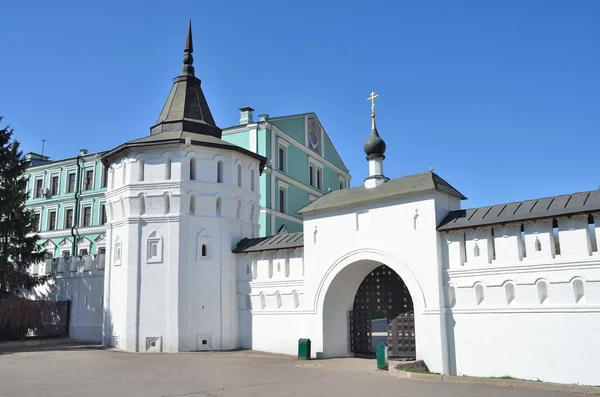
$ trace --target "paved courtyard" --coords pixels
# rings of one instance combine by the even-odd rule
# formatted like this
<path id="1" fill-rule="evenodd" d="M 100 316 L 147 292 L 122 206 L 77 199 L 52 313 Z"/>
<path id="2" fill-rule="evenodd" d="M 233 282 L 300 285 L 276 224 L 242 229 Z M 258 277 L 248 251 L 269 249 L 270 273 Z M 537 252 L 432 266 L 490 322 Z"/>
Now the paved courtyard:
<path id="1" fill-rule="evenodd" d="M 354 359 L 337 359 L 303 362 L 289 356 L 267 354 L 247 351 L 215 353 L 145 354 L 133 354 L 100 349 L 92 346 L 43 346 L 24 349 L 0 350 L 0 396 L 20 397 L 59 396 L 124 396 L 201 396 L 227 397 L 232 396 L 328 396 L 437 396 L 476 396 L 545 397 L 574 396 L 568 393 L 557 393 L 491 386 L 422 382 L 396 379 L 381 371 L 376 371 L 374 360 Z"/>

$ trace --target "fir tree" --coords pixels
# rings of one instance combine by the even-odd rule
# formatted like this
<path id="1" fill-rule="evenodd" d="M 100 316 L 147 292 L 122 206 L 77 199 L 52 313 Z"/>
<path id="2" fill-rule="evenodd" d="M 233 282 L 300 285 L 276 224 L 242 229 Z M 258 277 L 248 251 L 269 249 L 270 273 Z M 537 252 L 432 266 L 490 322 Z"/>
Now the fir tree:
<path id="1" fill-rule="evenodd" d="M 27 184 L 25 173 L 29 163 L 20 148 L 20 143 L 13 138 L 13 129 L 8 126 L 0 128 L 0 296 L 14 295 L 20 290 L 30 290 L 34 287 L 46 281 L 47 277 L 29 274 L 29 268 L 35 263 L 41 262 L 45 255 L 39 251 L 36 241 L 40 238 L 37 234 L 37 222 L 32 212 L 26 209 L 25 204 L 28 197 Z"/>

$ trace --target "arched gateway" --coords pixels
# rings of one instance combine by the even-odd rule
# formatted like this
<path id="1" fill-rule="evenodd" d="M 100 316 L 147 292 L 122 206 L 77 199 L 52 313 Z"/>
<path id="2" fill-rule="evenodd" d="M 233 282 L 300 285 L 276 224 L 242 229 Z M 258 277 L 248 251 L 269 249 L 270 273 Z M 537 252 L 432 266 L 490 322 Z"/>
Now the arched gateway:
<path id="1" fill-rule="evenodd" d="M 356 293 L 352 309 L 349 316 L 349 327 L 350 349 L 354 355 L 371 355 L 375 353 L 378 344 L 383 342 L 387 344 L 390 357 L 416 358 L 416 350 L 414 312 L 412 299 L 406 285 L 395 271 L 385 265 L 381 265 L 370 272 L 361 283 Z"/>

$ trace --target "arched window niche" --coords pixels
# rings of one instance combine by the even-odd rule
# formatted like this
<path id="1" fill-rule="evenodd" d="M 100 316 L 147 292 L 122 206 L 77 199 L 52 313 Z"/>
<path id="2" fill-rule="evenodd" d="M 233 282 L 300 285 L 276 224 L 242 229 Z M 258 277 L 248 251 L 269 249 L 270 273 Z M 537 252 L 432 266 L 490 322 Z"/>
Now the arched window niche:
<path id="1" fill-rule="evenodd" d="M 209 233 L 205 227 L 198 235 L 197 240 L 197 260 L 200 261 L 210 260 L 212 252 L 211 251 L 211 238 Z"/>
<path id="2" fill-rule="evenodd" d="M 197 166 L 197 161 L 195 157 L 192 157 L 190 160 L 189 179 L 192 180 L 196 180 Z"/>
<path id="3" fill-rule="evenodd" d="M 147 249 L 146 254 L 146 259 L 147 263 L 163 263 L 163 239 L 161 235 L 158 231 L 154 230 L 148 236 L 146 240 L 146 245 Z"/>
<path id="4" fill-rule="evenodd" d="M 223 161 L 219 160 L 217 163 L 217 183 L 223 183 L 224 178 L 223 177 Z"/>

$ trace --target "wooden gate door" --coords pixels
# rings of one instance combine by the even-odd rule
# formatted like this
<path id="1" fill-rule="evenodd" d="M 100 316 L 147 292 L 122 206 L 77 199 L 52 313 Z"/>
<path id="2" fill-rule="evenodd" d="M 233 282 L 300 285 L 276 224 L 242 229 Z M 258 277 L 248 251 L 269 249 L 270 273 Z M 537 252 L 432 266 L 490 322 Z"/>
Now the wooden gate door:
<path id="1" fill-rule="evenodd" d="M 404 343 L 401 348 L 399 344 L 399 332 L 393 333 L 398 337 L 390 339 L 389 323 L 405 314 L 413 313 L 413 303 L 407 288 L 401 278 L 389 266 L 383 265 L 375 269 L 367 275 L 357 290 L 352 310 L 349 317 L 349 326 L 350 348 L 354 354 L 375 354 L 372 336 L 372 320 L 387 318 L 388 322 L 388 330 L 387 335 L 388 347 L 395 351 L 404 352 Z M 404 330 L 404 320 L 396 320 L 396 328 L 401 324 L 401 329 Z M 413 324 L 412 333 L 414 340 L 414 315 L 412 323 Z M 385 328 L 383 337 L 385 339 Z"/>
<path id="2" fill-rule="evenodd" d="M 388 324 L 388 338 L 387 336 L 389 357 L 406 358 L 416 358 L 416 342 L 415 333 L 414 312 L 403 313 L 391 320 Z"/>

